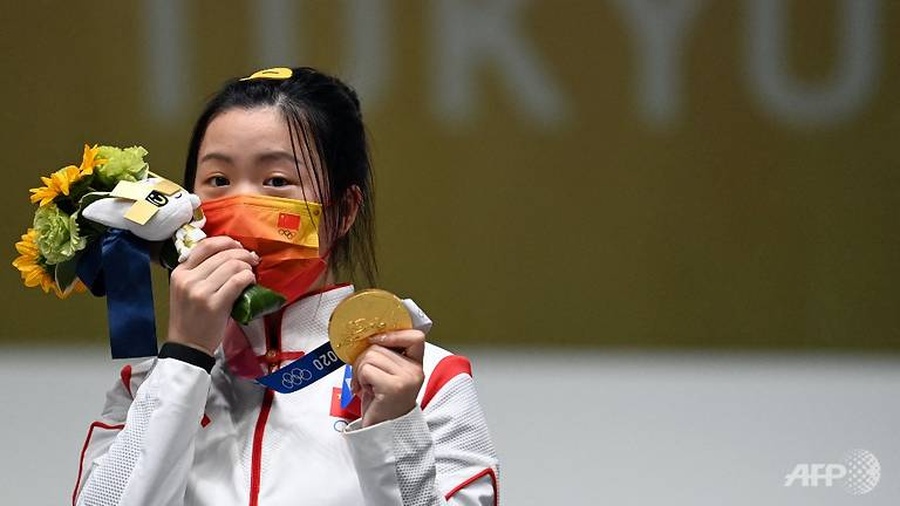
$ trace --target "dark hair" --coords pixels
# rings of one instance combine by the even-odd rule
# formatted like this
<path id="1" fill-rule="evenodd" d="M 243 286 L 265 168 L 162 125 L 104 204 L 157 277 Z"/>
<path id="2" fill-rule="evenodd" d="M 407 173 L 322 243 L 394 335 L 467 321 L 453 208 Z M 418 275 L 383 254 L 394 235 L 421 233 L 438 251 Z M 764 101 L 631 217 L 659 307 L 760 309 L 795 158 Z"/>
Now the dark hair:
<path id="1" fill-rule="evenodd" d="M 359 100 L 354 90 L 338 79 L 308 67 L 292 68 L 292 75 L 286 79 L 257 78 L 246 80 L 235 79 L 228 81 L 208 103 L 195 124 L 187 153 L 184 176 L 184 187 L 193 192 L 200 146 L 210 122 L 218 115 L 233 108 L 252 109 L 260 107 L 276 107 L 282 114 L 288 127 L 295 156 L 304 156 L 314 178 L 313 183 L 324 206 L 324 217 L 334 235 L 329 260 L 335 270 L 355 280 L 357 272 L 361 272 L 370 286 L 375 284 L 377 273 L 374 244 L 374 219 L 373 182 L 368 147 Z M 347 193 L 353 186 L 358 187 L 362 197 L 355 221 L 347 234 L 337 237 L 348 212 Z M 302 141 L 303 150 L 294 146 L 295 137 Z"/>

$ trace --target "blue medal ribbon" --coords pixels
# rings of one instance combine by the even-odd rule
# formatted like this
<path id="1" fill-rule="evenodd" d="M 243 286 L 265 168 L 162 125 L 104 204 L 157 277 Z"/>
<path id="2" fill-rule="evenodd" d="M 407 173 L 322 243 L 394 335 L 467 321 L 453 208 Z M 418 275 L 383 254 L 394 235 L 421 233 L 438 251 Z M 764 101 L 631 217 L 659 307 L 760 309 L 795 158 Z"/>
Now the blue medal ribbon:
<path id="1" fill-rule="evenodd" d="M 284 367 L 264 376 L 258 377 L 255 382 L 281 393 L 290 393 L 298 391 L 316 382 L 345 365 L 334 352 L 330 342 L 326 342 L 311 352 Z M 403 303 L 411 315 L 413 322 L 413 327 L 426 333 L 432 328 L 432 320 L 410 299 L 404 299 Z M 340 403 L 342 409 L 346 409 L 352 401 L 354 396 L 350 387 L 352 379 L 352 366 L 347 363 L 342 383 Z"/>
<path id="2" fill-rule="evenodd" d="M 92 242 L 83 253 L 77 265 L 77 275 L 95 296 L 106 296 L 107 302 L 111 353 L 113 359 L 152 356 L 157 354 L 156 332 L 150 270 L 149 250 L 147 242 L 126 230 L 109 228 L 100 240 Z"/>
<path id="3" fill-rule="evenodd" d="M 306 354 L 299 359 L 269 374 L 256 379 L 257 383 L 272 389 L 280 393 L 291 393 L 303 389 L 328 375 L 343 366 L 344 362 L 339 359 L 333 350 L 330 343 L 326 342 L 311 352 Z"/>

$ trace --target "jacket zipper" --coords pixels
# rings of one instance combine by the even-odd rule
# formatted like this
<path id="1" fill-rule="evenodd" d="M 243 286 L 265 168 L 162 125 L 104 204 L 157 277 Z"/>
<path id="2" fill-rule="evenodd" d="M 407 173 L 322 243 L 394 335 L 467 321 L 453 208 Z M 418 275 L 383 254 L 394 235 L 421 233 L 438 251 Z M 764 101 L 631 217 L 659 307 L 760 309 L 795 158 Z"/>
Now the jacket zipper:
<path id="1" fill-rule="evenodd" d="M 261 475 L 262 448 L 265 429 L 274 398 L 274 391 L 267 388 L 264 393 L 254 432 L 252 447 L 249 506 L 258 506 L 259 498 Z M 268 351 L 273 350 L 280 353 L 280 331 L 282 316 L 282 312 L 280 311 L 274 314 L 265 316 L 265 328 Z M 269 364 L 269 372 L 275 370 L 279 364 Z"/>
<path id="2" fill-rule="evenodd" d="M 263 399 L 255 429 L 252 450 L 251 469 L 250 492 L 250 506 L 258 506 L 258 501 L 260 488 L 262 447 L 263 437 L 274 394 L 271 389 L 266 389 Z"/>

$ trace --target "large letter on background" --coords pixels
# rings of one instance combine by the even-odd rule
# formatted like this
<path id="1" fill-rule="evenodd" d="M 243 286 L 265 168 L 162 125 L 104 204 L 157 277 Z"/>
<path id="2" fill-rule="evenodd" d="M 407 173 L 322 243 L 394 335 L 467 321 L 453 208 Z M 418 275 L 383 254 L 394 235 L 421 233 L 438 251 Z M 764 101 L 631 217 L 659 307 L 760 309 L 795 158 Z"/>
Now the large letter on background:
<path id="1" fill-rule="evenodd" d="M 344 58 L 344 67 L 348 79 L 362 99 L 362 103 L 371 106 L 377 102 L 384 93 L 392 69 L 388 47 L 389 25 L 387 9 L 383 0 L 343 0 L 346 25 L 345 29 L 348 51 Z"/>
<path id="2" fill-rule="evenodd" d="M 841 0 L 841 10 L 838 16 L 838 31 L 837 60 L 831 81 L 817 85 L 803 83 L 791 78 L 785 68 L 786 56 L 785 0 L 751 0 L 746 2 L 748 29 L 748 61 L 752 90 L 761 105 L 778 119 L 791 124 L 816 126 L 834 124 L 844 120 L 860 110 L 872 95 L 880 63 L 880 51 L 878 14 L 881 9 L 879 0 Z"/>
<path id="3" fill-rule="evenodd" d="M 524 2 L 520 0 L 436 0 L 434 14 L 435 54 L 432 60 L 432 88 L 435 92 L 437 113 L 443 118 L 459 124 L 472 118 L 477 101 L 476 90 L 476 71 L 490 62 L 502 77 L 510 97 L 514 98 L 524 114 L 544 127 L 559 124 L 566 115 L 566 102 L 557 84 L 545 70 L 531 45 L 518 32 L 518 15 Z"/>
<path id="4" fill-rule="evenodd" d="M 658 127 L 669 125 L 677 119 L 683 95 L 683 79 L 680 64 L 686 51 L 684 42 L 688 24 L 699 9 L 701 0 L 616 0 L 616 4 L 623 11 L 635 37 L 638 66 L 638 101 L 640 113 L 645 120 Z"/>
<path id="5" fill-rule="evenodd" d="M 145 43 L 143 45 L 146 77 L 143 81 L 146 87 L 144 91 L 147 101 L 148 113 L 154 120 L 162 122 L 175 122 L 185 109 L 186 97 L 194 95 L 191 88 L 191 67 L 188 57 L 191 46 L 188 40 L 186 5 L 179 0 L 144 0 L 141 5 L 143 11 Z"/>
<path id="6" fill-rule="evenodd" d="M 299 31 L 295 23 L 295 2 L 291 0 L 259 0 L 253 9 L 256 21 L 256 29 L 253 34 L 257 40 L 259 62 L 256 66 L 260 68 L 273 67 L 293 66 L 299 52 L 298 41 L 294 34 Z"/>

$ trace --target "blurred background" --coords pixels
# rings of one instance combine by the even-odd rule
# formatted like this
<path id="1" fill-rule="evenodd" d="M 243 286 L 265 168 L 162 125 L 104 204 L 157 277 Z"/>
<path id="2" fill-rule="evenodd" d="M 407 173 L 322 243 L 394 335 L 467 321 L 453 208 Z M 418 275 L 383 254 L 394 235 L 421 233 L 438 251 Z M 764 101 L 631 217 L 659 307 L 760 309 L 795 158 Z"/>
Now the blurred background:
<path id="1" fill-rule="evenodd" d="M 900 497 L 900 406 L 900 350 L 898 194 L 900 190 L 900 3 L 893 0 L 613 0 L 69 1 L 33 0 L 0 5 L 3 75 L 0 168 L 11 194 L 0 202 L 0 230 L 10 261 L 34 211 L 26 189 L 40 185 L 38 177 L 80 160 L 82 144 L 144 145 L 153 171 L 180 181 L 190 127 L 203 105 L 225 79 L 272 66 L 310 65 L 337 74 L 355 86 L 363 100 L 376 174 L 380 286 L 416 300 L 437 323 L 429 340 L 469 355 L 503 464 L 503 499 L 507 504 L 895 504 Z M 0 486 L 15 504 L 58 504 L 71 494 L 83 438 L 121 364 L 108 359 L 105 301 L 84 295 L 64 301 L 22 285 L 12 266 L 0 271 L 5 303 L 0 306 L 0 443 L 8 456 L 0 465 Z M 879 458 L 882 478 L 870 492 L 856 496 L 839 482 L 784 486 L 797 464 L 842 462 L 847 451 L 862 448 Z M 165 275 L 154 278 L 159 328 L 164 330 L 167 312 Z"/>

